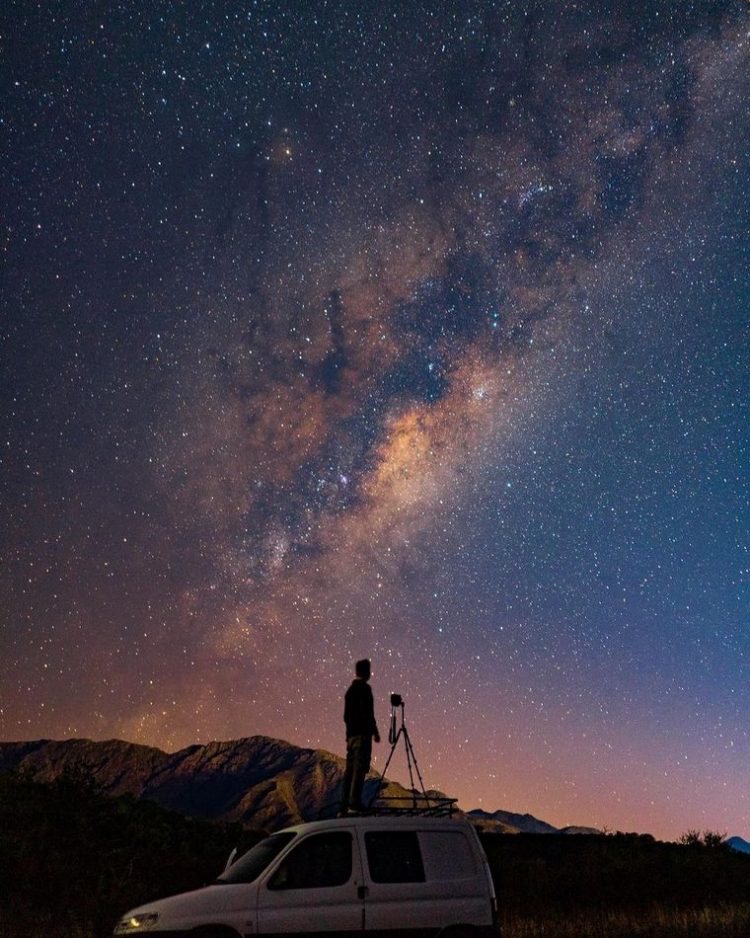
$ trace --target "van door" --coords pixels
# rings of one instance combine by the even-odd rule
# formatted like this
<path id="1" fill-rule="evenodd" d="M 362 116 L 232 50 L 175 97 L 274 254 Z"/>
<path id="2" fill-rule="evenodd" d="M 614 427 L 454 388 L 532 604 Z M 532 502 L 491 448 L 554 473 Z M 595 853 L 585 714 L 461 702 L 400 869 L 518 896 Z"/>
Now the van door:
<path id="1" fill-rule="evenodd" d="M 365 926 L 367 932 L 389 929 L 439 929 L 457 924 L 472 925 L 485 924 L 490 921 L 488 894 L 473 852 L 464 832 L 457 830 L 390 830 L 382 829 L 364 831 L 363 842 L 366 891 Z"/>
<path id="2" fill-rule="evenodd" d="M 259 883 L 257 913 L 258 917 L 258 933 L 266 934 L 338 931 L 360 932 L 363 928 L 364 904 L 359 850 L 351 829 L 338 828 L 334 831 L 314 833 L 300 840 L 269 874 Z"/>
<path id="3" fill-rule="evenodd" d="M 368 933 L 384 929 L 414 929 L 434 926 L 436 931 L 440 924 L 439 918 L 433 911 L 426 888 L 425 871 L 416 830 L 377 829 L 363 832 L 363 840 L 366 886 L 365 928 Z"/>

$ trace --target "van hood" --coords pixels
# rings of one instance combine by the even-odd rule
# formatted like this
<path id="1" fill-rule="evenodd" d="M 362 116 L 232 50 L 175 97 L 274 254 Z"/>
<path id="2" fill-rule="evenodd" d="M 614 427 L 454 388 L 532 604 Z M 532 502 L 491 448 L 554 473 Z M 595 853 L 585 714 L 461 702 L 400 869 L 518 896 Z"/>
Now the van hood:
<path id="1" fill-rule="evenodd" d="M 251 915 L 255 914 L 256 898 L 256 887 L 252 884 L 228 884 L 224 885 L 213 885 L 197 890 L 168 897 L 148 903 L 131 910 L 123 916 L 121 922 L 134 918 L 156 913 L 159 921 L 152 926 L 155 930 L 174 929 L 178 928 L 186 921 L 192 928 L 203 922 L 215 922 L 218 914 L 244 909 Z M 142 927 L 133 930 L 133 934 L 147 933 L 151 929 Z M 120 929 L 119 934 L 130 934 L 130 931 Z"/>

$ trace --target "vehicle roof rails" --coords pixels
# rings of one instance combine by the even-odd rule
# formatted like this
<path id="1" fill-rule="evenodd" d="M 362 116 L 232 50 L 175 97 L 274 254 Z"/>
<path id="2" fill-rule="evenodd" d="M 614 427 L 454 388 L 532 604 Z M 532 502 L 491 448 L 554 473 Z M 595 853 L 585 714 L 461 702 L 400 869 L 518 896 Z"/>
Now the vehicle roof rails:
<path id="1" fill-rule="evenodd" d="M 457 799 L 444 797 L 428 797 L 418 793 L 414 797 L 396 796 L 377 796 L 360 811 L 349 809 L 346 816 L 366 816 L 370 817 L 381 816 L 400 817 L 413 816 L 440 817 L 451 817 L 458 812 Z M 323 806 L 318 815 L 319 820 L 339 816 L 339 802 L 330 802 Z"/>
<path id="2" fill-rule="evenodd" d="M 382 796 L 375 799 L 373 803 L 369 805 L 366 813 L 373 815 L 406 816 L 424 816 L 451 817 L 457 810 L 457 799 L 444 797 L 440 798 L 431 798 L 420 794 L 409 801 L 402 797 L 396 797 Z"/>

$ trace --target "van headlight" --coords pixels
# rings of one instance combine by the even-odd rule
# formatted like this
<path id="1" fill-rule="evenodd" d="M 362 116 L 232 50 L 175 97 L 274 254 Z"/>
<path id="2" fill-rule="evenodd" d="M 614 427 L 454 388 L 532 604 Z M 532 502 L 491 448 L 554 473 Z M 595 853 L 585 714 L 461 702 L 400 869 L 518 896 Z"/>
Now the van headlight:
<path id="1" fill-rule="evenodd" d="M 154 929 L 158 921 L 159 915 L 154 912 L 146 912 L 127 916 L 119 921 L 113 934 L 118 935 L 126 935 L 149 931 Z"/>

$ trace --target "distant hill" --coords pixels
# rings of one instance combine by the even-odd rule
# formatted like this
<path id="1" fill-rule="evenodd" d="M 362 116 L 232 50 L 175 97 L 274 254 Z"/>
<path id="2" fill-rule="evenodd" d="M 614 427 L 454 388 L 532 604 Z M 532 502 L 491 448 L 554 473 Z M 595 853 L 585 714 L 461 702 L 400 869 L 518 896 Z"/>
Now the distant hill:
<path id="1" fill-rule="evenodd" d="M 558 829 L 551 825 L 534 817 L 530 814 L 522 814 L 501 810 L 497 810 L 491 813 L 478 809 L 468 812 L 468 817 L 474 822 L 478 829 L 488 832 L 494 831 L 512 833 L 518 832 L 529 833 L 556 833 Z"/>
<path id="2" fill-rule="evenodd" d="M 601 834 L 600 830 L 592 827 L 570 826 L 559 829 L 529 814 L 520 814 L 502 810 L 498 810 L 491 813 L 478 809 L 468 812 L 467 816 L 480 831 L 487 833 L 497 832 L 502 833 L 569 834 Z"/>
<path id="3" fill-rule="evenodd" d="M 239 823 L 250 829 L 271 831 L 287 825 L 331 815 L 336 811 L 345 762 L 342 758 L 324 750 L 301 748 L 284 741 L 263 736 L 191 746 L 171 754 L 155 748 L 114 739 L 100 742 L 83 739 L 0 743 L 0 772 L 20 768 L 37 781 L 51 781 L 70 770 L 88 772 L 106 792 L 115 795 L 128 793 L 136 797 L 153 800 L 162 806 L 191 817 Z M 557 828 L 530 815 L 499 810 L 492 813 L 474 809 L 467 816 L 480 831 L 504 833 L 560 833 Z M 389 781 L 381 793 L 395 804 L 412 804 L 412 794 L 398 783 Z M 366 784 L 365 802 L 374 797 L 380 780 L 372 772 Z M 562 833 L 598 832 L 592 828 L 564 828 Z M 427 792 L 434 799 L 446 798 L 441 792 Z"/>
<path id="4" fill-rule="evenodd" d="M 750 843 L 739 836 L 733 836 L 726 841 L 727 845 L 734 850 L 743 853 L 750 853 Z"/>

